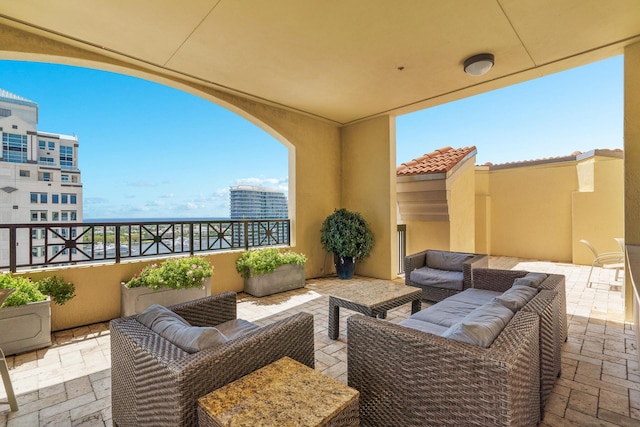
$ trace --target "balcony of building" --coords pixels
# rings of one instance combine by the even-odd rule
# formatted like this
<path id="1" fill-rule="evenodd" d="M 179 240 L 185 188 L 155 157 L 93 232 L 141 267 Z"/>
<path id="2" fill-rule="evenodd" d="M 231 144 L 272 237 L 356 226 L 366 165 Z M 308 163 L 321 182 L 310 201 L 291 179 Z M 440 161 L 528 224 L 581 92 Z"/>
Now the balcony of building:
<path id="1" fill-rule="evenodd" d="M 640 373 L 636 340 L 630 324 L 624 320 L 624 303 L 621 281 L 616 281 L 614 271 L 596 269 L 593 286 L 587 287 L 589 267 L 562 263 L 545 262 L 505 257 L 490 257 L 489 268 L 520 269 L 565 275 L 569 326 L 569 337 L 562 350 L 562 372 L 553 389 L 541 426 L 594 425 L 609 426 L 630 426 L 640 424 Z M 48 348 L 12 356 L 7 359 L 20 410 L 10 413 L 7 409 L 0 412 L 0 426 L 63 425 L 86 426 L 112 425 L 111 413 L 110 338 L 108 321 L 55 332 L 53 345 Z M 308 279 L 304 288 L 260 298 L 238 293 L 238 317 L 265 325 L 298 312 L 313 313 L 315 328 L 315 362 L 316 370 L 343 383 L 347 383 L 347 353 L 346 318 L 355 313 L 342 309 L 340 334 L 336 341 L 327 336 L 328 314 L 328 293 L 349 283 L 334 277 Z M 403 306 L 389 311 L 388 320 L 396 323 L 409 315 L 409 306 Z"/>

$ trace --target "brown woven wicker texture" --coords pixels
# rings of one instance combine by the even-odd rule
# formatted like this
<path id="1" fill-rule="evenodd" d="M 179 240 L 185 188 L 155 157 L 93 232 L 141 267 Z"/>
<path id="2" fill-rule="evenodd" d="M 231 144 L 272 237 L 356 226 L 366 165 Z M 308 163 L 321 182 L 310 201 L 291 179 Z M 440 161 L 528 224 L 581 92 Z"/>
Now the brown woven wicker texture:
<path id="1" fill-rule="evenodd" d="M 405 279 L 406 286 L 414 286 L 422 289 L 422 297 L 424 300 L 437 302 L 445 299 L 450 296 L 459 293 L 460 291 L 449 289 L 444 289 L 433 287 L 420 285 L 410 280 L 410 272 L 417 268 L 426 267 L 426 255 L 428 250 L 420 252 L 405 257 L 404 265 Z M 475 268 L 484 268 L 488 267 L 488 256 L 484 254 L 478 254 L 464 264 L 463 269 L 464 280 L 463 278 L 463 290 L 471 287 Z"/>
<path id="2" fill-rule="evenodd" d="M 197 399 L 216 389 L 283 357 L 288 356 L 310 367 L 314 368 L 314 345 L 313 316 L 307 313 L 299 313 L 219 346 L 192 354 L 183 351 L 147 328 L 132 317 L 115 319 L 110 322 L 111 344 L 112 414 L 114 423 L 122 427 L 135 426 L 197 426 Z M 180 305 L 169 307 L 195 326 L 213 326 L 236 317 L 236 293 L 227 292 Z"/>
<path id="3" fill-rule="evenodd" d="M 360 391 L 360 415 L 362 426 L 435 426 L 439 425 L 512 426 L 535 426 L 539 420 L 540 409 L 538 317 L 532 313 L 519 311 L 490 347 L 486 349 L 433 335 L 378 319 L 357 315 L 348 318 L 348 385 Z"/>

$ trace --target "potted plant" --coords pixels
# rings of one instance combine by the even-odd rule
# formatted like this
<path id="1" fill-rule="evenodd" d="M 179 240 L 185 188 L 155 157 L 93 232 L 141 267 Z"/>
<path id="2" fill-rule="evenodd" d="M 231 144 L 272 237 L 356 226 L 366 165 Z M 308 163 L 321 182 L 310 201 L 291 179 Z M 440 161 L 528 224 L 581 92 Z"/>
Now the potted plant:
<path id="1" fill-rule="evenodd" d="M 321 243 L 326 251 L 334 254 L 334 261 L 337 273 L 340 279 L 351 279 L 355 270 L 356 260 L 360 261 L 369 256 L 374 244 L 374 237 L 372 232 L 367 223 L 359 212 L 352 212 L 342 208 L 336 210 L 323 221 L 321 232 Z"/>
<path id="2" fill-rule="evenodd" d="M 30 278 L 3 273 L 0 277 L 0 289 L 15 289 L 4 302 L 0 311 L 0 348 L 8 355 L 39 349 L 51 345 L 51 310 L 50 303 L 51 299 L 58 304 L 63 304 L 75 296 L 75 285 L 55 276 L 46 278 L 34 283 Z"/>
<path id="3" fill-rule="evenodd" d="M 160 263 L 154 263 L 146 266 L 127 282 L 121 283 L 121 316 L 128 316 L 140 313 L 153 304 L 158 304 L 167 306 L 188 301 L 210 295 L 210 278 L 213 273 L 213 266 L 202 256 L 191 256 L 190 257 L 170 258 Z"/>
<path id="4" fill-rule="evenodd" d="M 304 266 L 306 262 L 306 255 L 290 251 L 282 251 L 277 248 L 268 248 L 244 252 L 236 262 L 236 269 L 244 279 L 244 291 L 254 296 L 260 297 L 276 293 L 303 287 L 305 283 Z"/>

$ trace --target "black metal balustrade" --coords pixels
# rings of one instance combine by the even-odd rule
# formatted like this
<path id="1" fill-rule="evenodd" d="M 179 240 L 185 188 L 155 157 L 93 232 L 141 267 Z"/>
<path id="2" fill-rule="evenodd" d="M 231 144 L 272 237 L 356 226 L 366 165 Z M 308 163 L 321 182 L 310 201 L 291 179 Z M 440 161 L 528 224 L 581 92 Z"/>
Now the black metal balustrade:
<path id="1" fill-rule="evenodd" d="M 0 270 L 16 271 L 25 268 L 105 262 L 118 263 L 125 259 L 172 254 L 190 254 L 238 249 L 248 250 L 253 247 L 290 245 L 290 219 L 270 219 L 264 220 L 160 221 L 81 223 L 37 223 L 0 225 Z"/>

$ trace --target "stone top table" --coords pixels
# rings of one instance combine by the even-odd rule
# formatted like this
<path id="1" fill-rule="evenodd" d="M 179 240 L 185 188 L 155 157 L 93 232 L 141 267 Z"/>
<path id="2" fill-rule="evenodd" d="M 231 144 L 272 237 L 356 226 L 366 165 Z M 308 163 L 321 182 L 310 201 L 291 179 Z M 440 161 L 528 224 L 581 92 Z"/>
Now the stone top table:
<path id="1" fill-rule="evenodd" d="M 198 400 L 199 426 L 231 427 L 239 426 L 256 427 L 279 426 L 303 427 L 320 426 L 340 427 L 359 426 L 359 408 L 358 404 L 359 392 L 288 357 L 279 360 L 206 395 Z"/>
<path id="2" fill-rule="evenodd" d="M 339 334 L 339 308 L 343 307 L 373 317 L 385 318 L 387 310 L 398 307 L 411 301 L 411 314 L 417 313 L 421 308 L 422 292 L 420 288 L 411 287 L 385 280 L 375 280 L 373 281 L 357 281 L 342 288 L 330 292 L 329 307 L 328 336 L 332 339 L 337 339 Z"/>

